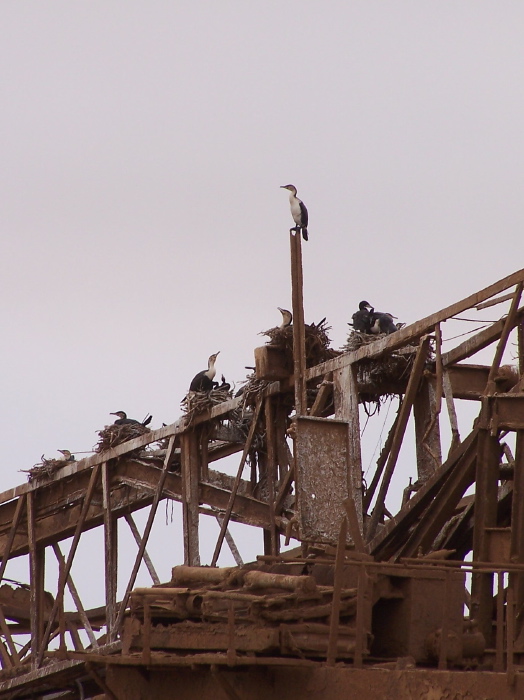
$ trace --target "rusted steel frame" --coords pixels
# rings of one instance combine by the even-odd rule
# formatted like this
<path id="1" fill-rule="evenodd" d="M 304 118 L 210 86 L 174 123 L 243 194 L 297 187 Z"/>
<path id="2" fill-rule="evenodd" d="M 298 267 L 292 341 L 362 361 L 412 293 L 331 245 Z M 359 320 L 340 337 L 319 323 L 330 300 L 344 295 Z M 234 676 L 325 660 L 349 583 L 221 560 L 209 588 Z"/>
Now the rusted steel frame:
<path id="1" fill-rule="evenodd" d="M 151 660 L 151 609 L 150 602 L 147 597 L 144 597 L 143 602 L 143 616 L 142 639 L 142 660 L 145 665 L 149 664 Z"/>
<path id="2" fill-rule="evenodd" d="M 326 662 L 327 666 L 334 666 L 336 661 L 340 610 L 341 591 L 342 589 L 345 552 L 347 536 L 347 518 L 343 517 L 341 523 L 339 534 L 335 563 L 333 595 L 329 627 L 329 636 Z"/>
<path id="3" fill-rule="evenodd" d="M 435 324 L 435 373 L 436 377 L 435 386 L 435 405 L 433 408 L 433 415 L 422 439 L 422 443 L 425 444 L 430 434 L 434 427 L 441 410 L 443 385 L 442 345 L 442 336 L 440 324 Z"/>
<path id="4" fill-rule="evenodd" d="M 474 481 L 475 475 L 476 453 L 468 450 L 455 465 L 445 483 L 429 504 L 418 523 L 414 526 L 406 536 L 405 541 L 395 559 L 407 557 L 415 557 L 420 550 L 424 554 L 431 548 L 432 544 L 437 536 L 453 514 L 457 505 L 465 492 Z"/>
<path id="5" fill-rule="evenodd" d="M 236 692 L 224 675 L 219 669 L 217 665 L 212 664 L 210 669 L 212 675 L 220 686 L 229 700 L 243 700 L 240 695 Z"/>
<path id="6" fill-rule="evenodd" d="M 507 591 L 506 614 L 506 659 L 508 684 L 513 687 L 515 680 L 514 651 L 515 629 L 515 609 L 514 593 L 511 574 Z"/>
<path id="7" fill-rule="evenodd" d="M 355 641 L 354 664 L 355 668 L 362 668 L 363 664 L 363 657 L 364 647 L 367 651 L 367 631 L 364 626 L 364 620 L 365 604 L 368 594 L 368 575 L 364 563 L 360 563 L 357 582 L 357 598 L 355 622 Z"/>
<path id="8" fill-rule="evenodd" d="M 491 415 L 491 407 L 488 399 L 484 398 L 480 421 L 481 429 L 479 435 L 478 453 L 476 474 L 473 541 L 473 559 L 479 561 L 489 561 L 489 541 L 486 528 L 496 526 L 497 512 L 497 497 L 498 467 L 500 459 L 501 449 L 497 438 L 491 435 L 488 427 Z M 493 575 L 489 573 L 474 573 L 472 579 L 472 604 L 474 615 L 478 620 L 480 630 L 485 637 L 487 646 L 492 646 L 492 613 Z"/>
<path id="9" fill-rule="evenodd" d="M 200 459 L 199 439 L 196 430 L 186 431 L 180 438 L 181 442 L 181 466 L 182 488 L 182 513 L 184 556 L 184 564 L 191 566 L 200 566 L 199 541 L 199 496 L 200 474 L 201 470 Z"/>
<path id="10" fill-rule="evenodd" d="M 499 304 L 509 300 L 513 298 L 513 292 L 482 303 L 475 306 L 476 310 L 482 310 Z"/>
<path id="11" fill-rule="evenodd" d="M 370 519 L 367 531 L 367 538 L 369 542 L 374 536 L 383 513 L 385 499 L 400 450 L 411 411 L 418 389 L 428 355 L 430 338 L 426 336 L 420 343 L 413 365 L 405 395 L 399 411 L 399 419 L 385 468 L 376 503 Z"/>
<path id="12" fill-rule="evenodd" d="M 363 498 L 363 512 L 367 513 L 383 472 L 385 464 L 386 464 L 398 424 L 399 420 L 399 412 L 398 410 L 378 459 L 377 462 L 377 466 L 371 482 Z"/>
<path id="13" fill-rule="evenodd" d="M 524 268 L 514 273 L 476 293 L 404 328 L 379 340 L 363 346 L 357 350 L 327 361 L 309 369 L 306 373 L 307 380 L 323 375 L 330 371 L 336 370 L 365 358 L 377 358 L 384 354 L 389 353 L 419 338 L 432 330 L 436 324 L 446 320 L 460 313 L 524 280 Z"/>
<path id="14" fill-rule="evenodd" d="M 497 584 L 496 613 L 495 658 L 494 670 L 497 672 L 503 671 L 504 667 L 504 598 L 504 572 L 498 572 L 497 577 Z"/>
<path id="15" fill-rule="evenodd" d="M 517 321 L 517 311 L 523 288 L 523 282 L 520 282 L 516 287 L 513 299 L 507 316 L 505 320 L 503 329 L 496 350 L 489 374 L 486 389 L 486 394 L 493 394 L 496 390 L 495 376 L 498 372 L 506 346 L 510 333 Z"/>
<path id="16" fill-rule="evenodd" d="M 282 512 L 285 500 L 288 494 L 292 484 L 294 480 L 294 474 L 295 472 L 293 463 L 291 464 L 280 486 L 275 502 L 275 515 L 279 516 Z"/>
<path id="17" fill-rule="evenodd" d="M 367 553 L 367 548 L 363 538 L 353 496 L 351 495 L 342 502 L 346 512 L 349 526 L 349 533 L 353 542 L 356 551 L 362 553 Z"/>
<path id="18" fill-rule="evenodd" d="M 293 330 L 293 352 L 295 396 L 295 407 L 297 415 L 304 415 L 307 409 L 306 378 L 305 334 L 303 300 L 303 281 L 301 235 L 297 230 L 296 235 L 290 234 L 291 266 L 292 292 Z"/>
<path id="19" fill-rule="evenodd" d="M 448 455 L 460 444 L 460 437 L 458 425 L 458 421 L 454 403 L 452 387 L 448 371 L 444 369 L 443 374 L 443 390 L 446 402 L 451 429 L 452 437 L 450 448 Z"/>
<path id="20" fill-rule="evenodd" d="M 59 649 L 60 658 L 65 658 L 66 646 L 65 634 L 66 630 L 64 604 L 64 591 L 63 589 L 61 595 L 59 595 L 60 602 L 58 610 L 58 626 L 57 631 L 60 638 Z M 57 589 L 60 590 L 60 583 L 63 576 L 64 566 L 63 562 L 59 562 L 58 571 Z"/>
<path id="21" fill-rule="evenodd" d="M 121 630 L 125 612 L 131 591 L 135 583 L 136 577 L 140 566 L 152 526 L 162 494 L 168 471 L 169 466 L 175 449 L 176 436 L 174 434 L 170 439 L 168 445 L 161 474 L 157 486 L 154 498 L 149 512 L 148 517 L 135 561 L 126 589 L 125 593 L 119 607 L 118 613 L 114 628 L 116 636 Z"/>
<path id="22" fill-rule="evenodd" d="M 435 496 L 445 484 L 459 460 L 463 458 L 464 453 L 468 451 L 475 453 L 477 447 L 478 427 L 476 427 L 464 441 L 446 461 L 414 495 L 398 513 L 384 527 L 369 544 L 369 552 L 380 559 L 388 558 L 399 548 L 394 543 L 395 538 L 402 537 L 402 543 L 405 538 L 405 534 L 417 519 L 421 517 Z"/>
<path id="23" fill-rule="evenodd" d="M 263 402 L 263 398 L 258 397 L 256 407 L 252 419 L 252 421 L 234 483 L 232 487 L 230 497 L 222 522 L 220 531 L 210 566 L 216 566 L 217 562 L 225 535 L 226 528 L 228 527 L 231 514 L 246 460 L 252 445 Z"/>
<path id="24" fill-rule="evenodd" d="M 326 406 L 327 401 L 333 390 L 333 386 L 332 382 L 333 378 L 333 372 L 328 372 L 321 383 L 314 401 L 313 405 L 310 410 L 309 415 L 314 417 L 319 415 L 320 417 Z"/>
<path id="25" fill-rule="evenodd" d="M 155 430 L 121 444 L 116 447 L 85 459 L 70 463 L 58 470 L 52 479 L 43 483 L 39 481 L 24 483 L 0 493 L 0 505 L 33 491 L 44 490 L 53 484 L 81 472 L 91 469 L 95 466 L 119 457 L 152 443 L 173 436 L 178 436 L 187 430 L 186 419 L 182 418 L 172 424 Z M 225 415 L 242 406 L 243 396 L 215 405 L 209 412 L 196 416 L 191 425 L 194 426 Z M 267 386 L 261 393 L 262 397 L 280 394 L 281 382 L 277 381 Z"/>
<path id="26" fill-rule="evenodd" d="M 13 544 L 17 529 L 19 525 L 23 508 L 27 500 L 27 495 L 23 495 L 18 498 L 12 523 L 0 566 L 0 582 L 2 581 L 8 561 L 10 557 Z"/>
<path id="27" fill-rule="evenodd" d="M 146 549 L 144 549 L 144 554 L 143 558 L 151 577 L 154 584 L 158 585 L 160 581 L 152 561 Z M 124 517 L 138 546 L 140 547 L 141 537 L 135 522 L 131 514 L 124 514 Z"/>
<path id="28" fill-rule="evenodd" d="M 279 548 L 279 537 L 275 523 L 275 483 L 277 479 L 277 459 L 276 442 L 275 419 L 275 412 L 272 399 L 269 398 L 265 400 L 265 415 L 266 437 L 267 459 L 267 473 L 268 495 L 270 520 L 269 533 L 270 552 L 264 552 L 273 555 L 278 554 Z"/>
<path id="29" fill-rule="evenodd" d="M 94 664 L 90 661 L 85 661 L 85 668 L 88 673 L 95 682 L 99 687 L 105 694 L 108 700 L 120 700 L 120 698 L 111 690 L 107 684 L 99 675 L 95 669 Z"/>
<path id="30" fill-rule="evenodd" d="M 441 636 L 439 653 L 438 666 L 438 670 L 445 670 L 447 667 L 448 632 L 449 627 L 448 614 L 448 601 L 450 593 L 450 585 L 452 572 L 448 569 L 445 573 L 444 594 L 442 604 L 442 613 Z"/>
<path id="31" fill-rule="evenodd" d="M 512 562 L 524 563 L 524 431 L 517 431 L 514 470 L 512 501 L 511 535 L 510 554 Z M 520 635 L 524 620 L 520 612 L 524 606 L 524 571 L 513 577 L 512 583 L 516 605 L 516 609 L 519 613 L 515 622 L 515 632 Z"/>
<path id="32" fill-rule="evenodd" d="M 77 651 L 84 651 L 84 647 L 78 633 L 78 629 L 76 625 L 71 620 L 67 620 L 67 627 L 73 643 L 74 649 Z"/>
<path id="33" fill-rule="evenodd" d="M 204 424 L 199 428 L 198 432 L 200 459 L 200 463 L 199 480 L 207 481 L 209 476 L 209 424 Z"/>
<path id="34" fill-rule="evenodd" d="M 499 338 L 503 330 L 506 319 L 500 319 L 481 331 L 470 337 L 449 351 L 443 354 L 442 359 L 444 368 L 448 367 L 470 357 L 491 344 Z M 517 311 L 517 319 L 520 320 L 524 317 L 524 306 Z"/>
<path id="35" fill-rule="evenodd" d="M 37 659 L 37 666 L 41 665 L 55 619 L 61 603 L 61 599 L 72 564 L 87 515 L 100 471 L 100 465 L 96 465 L 93 469 L 84 500 L 71 545 L 59 584 L 59 588 L 48 621 L 41 643 Z"/>
<path id="36" fill-rule="evenodd" d="M 228 640 L 227 659 L 228 665 L 235 666 L 236 656 L 235 629 L 235 625 L 234 610 L 233 601 L 229 601 L 228 606 Z"/>
<path id="37" fill-rule="evenodd" d="M 31 665 L 33 670 L 39 665 L 38 654 L 39 645 L 42 638 L 43 614 L 44 564 L 44 550 L 36 546 L 35 535 L 35 509 L 34 504 L 35 494 L 33 493 L 27 495 L 27 523 L 29 546 L 30 592 L 30 618 L 31 640 Z M 60 602 L 58 598 L 54 601 L 57 608 Z"/>
<path id="38" fill-rule="evenodd" d="M 333 372 L 333 395 L 335 411 L 335 418 L 347 422 L 347 463 L 348 467 L 347 484 L 348 492 L 353 499 L 356 514 L 360 529 L 363 529 L 362 494 L 363 489 L 362 474 L 362 461 L 360 435 L 359 410 L 359 398 L 357 382 L 357 366 L 355 365 Z"/>
<path id="39" fill-rule="evenodd" d="M 78 612 L 84 628 L 93 648 L 98 648 L 99 645 L 92 628 L 73 580 L 70 573 L 67 578 L 67 585 Z M 65 566 L 65 561 L 59 545 L 58 543 L 51 545 L 60 568 Z"/>
<path id="40" fill-rule="evenodd" d="M 105 593 L 106 615 L 106 623 L 108 638 L 113 640 L 113 632 L 116 615 L 117 591 L 118 551 L 118 543 L 117 520 L 111 509 L 111 489 L 109 469 L 109 462 L 104 462 L 101 466 L 102 498 L 102 502 L 104 511 L 104 545 Z"/>
<path id="41" fill-rule="evenodd" d="M 20 658 L 17 651 L 16 646 L 14 642 L 8 626 L 1 606 L 0 607 L 0 629 L 6 640 L 9 649 L 10 655 L 10 661 L 13 666 L 20 666 Z"/>
<path id="42" fill-rule="evenodd" d="M 225 532 L 225 539 L 234 558 L 237 566 L 243 566 L 244 563 L 234 540 L 228 527 Z M 215 516 L 218 523 L 221 527 L 223 516 L 219 513 L 215 513 Z"/>

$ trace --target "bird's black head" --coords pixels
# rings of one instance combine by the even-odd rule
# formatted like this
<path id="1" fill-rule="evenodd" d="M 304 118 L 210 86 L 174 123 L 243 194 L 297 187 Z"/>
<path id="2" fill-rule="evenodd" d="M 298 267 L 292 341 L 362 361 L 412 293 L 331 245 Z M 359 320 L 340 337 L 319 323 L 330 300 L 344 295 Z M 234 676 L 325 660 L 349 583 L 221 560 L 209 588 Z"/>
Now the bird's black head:
<path id="1" fill-rule="evenodd" d="M 360 302 L 359 307 L 360 310 L 371 310 L 373 307 L 366 301 L 364 300 Z"/>
<path id="2" fill-rule="evenodd" d="M 297 190 L 295 186 L 291 184 L 287 184 L 289 185 L 282 186 L 280 187 L 286 189 L 293 193 L 295 195 L 297 194 Z"/>
<path id="3" fill-rule="evenodd" d="M 120 418 L 121 419 L 126 419 L 127 417 L 127 416 L 126 412 L 122 411 L 116 411 L 118 412 L 114 412 L 110 413 L 110 415 L 114 415 Z"/>

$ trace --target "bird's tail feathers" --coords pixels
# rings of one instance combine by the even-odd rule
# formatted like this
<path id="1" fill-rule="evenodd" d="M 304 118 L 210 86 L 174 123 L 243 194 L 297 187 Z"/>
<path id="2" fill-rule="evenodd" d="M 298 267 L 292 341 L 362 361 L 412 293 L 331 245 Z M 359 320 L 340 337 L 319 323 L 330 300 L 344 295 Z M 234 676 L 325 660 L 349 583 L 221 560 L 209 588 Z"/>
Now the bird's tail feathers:
<path id="1" fill-rule="evenodd" d="M 308 241 L 308 232 L 307 228 L 302 228 L 302 235 L 305 241 Z"/>

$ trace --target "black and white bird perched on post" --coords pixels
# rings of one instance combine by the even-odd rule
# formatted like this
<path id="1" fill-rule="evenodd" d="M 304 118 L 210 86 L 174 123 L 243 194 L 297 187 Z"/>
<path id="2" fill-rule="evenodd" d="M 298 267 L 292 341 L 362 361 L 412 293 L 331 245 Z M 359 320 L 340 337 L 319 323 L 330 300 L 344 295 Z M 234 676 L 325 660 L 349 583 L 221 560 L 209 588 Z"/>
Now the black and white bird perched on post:
<path id="1" fill-rule="evenodd" d="M 297 191 L 295 186 L 291 184 L 280 187 L 289 190 L 290 194 L 289 197 L 291 213 L 296 226 L 290 229 L 290 232 L 294 231 L 296 232 L 301 231 L 304 239 L 306 242 L 308 239 L 308 232 L 307 228 L 308 224 L 308 213 L 304 204 L 297 196 Z"/>
<path id="2" fill-rule="evenodd" d="M 280 312 L 281 312 L 282 316 L 282 322 L 279 327 L 281 329 L 291 326 L 292 322 L 292 315 L 290 311 L 282 308 L 281 307 L 277 307 Z"/>
<path id="3" fill-rule="evenodd" d="M 208 360 L 208 369 L 197 373 L 190 383 L 190 391 L 209 391 L 219 385 L 213 381 L 216 373 L 215 364 L 218 355 L 220 351 L 211 355 Z"/>
<path id="4" fill-rule="evenodd" d="M 360 302 L 358 311 L 352 315 L 353 326 L 354 330 L 364 333 L 370 333 L 372 325 L 372 316 L 373 308 L 366 300 Z"/>

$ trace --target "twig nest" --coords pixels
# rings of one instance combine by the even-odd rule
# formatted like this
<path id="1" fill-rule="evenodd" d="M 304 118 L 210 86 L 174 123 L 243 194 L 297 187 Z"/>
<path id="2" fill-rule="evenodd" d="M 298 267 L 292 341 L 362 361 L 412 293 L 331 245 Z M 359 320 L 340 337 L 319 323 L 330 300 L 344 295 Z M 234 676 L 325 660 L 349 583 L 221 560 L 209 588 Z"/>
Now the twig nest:
<path id="1" fill-rule="evenodd" d="M 330 348 L 330 339 L 327 332 L 332 329 L 327 324 L 326 320 L 324 319 L 317 324 L 305 324 L 304 328 L 305 334 L 305 344 L 306 366 L 311 367 L 337 356 L 341 352 Z M 275 327 L 259 334 L 270 337 L 270 345 L 277 346 L 286 352 L 292 360 L 293 356 L 293 326 Z"/>
<path id="2" fill-rule="evenodd" d="M 28 481 L 31 482 L 36 479 L 43 477 L 50 477 L 59 469 L 67 464 L 71 464 L 71 460 L 65 459 L 46 459 L 42 454 L 41 462 L 36 464 L 29 470 L 19 470 L 28 474 Z"/>
<path id="3" fill-rule="evenodd" d="M 98 453 L 105 451 L 130 440 L 150 432 L 150 429 L 140 423 L 120 424 L 122 425 L 112 424 L 104 427 L 104 429 L 98 432 L 99 440 L 94 449 Z"/>
<path id="4" fill-rule="evenodd" d="M 224 389 L 219 387 L 208 391 L 200 391 L 198 392 L 190 391 L 186 396 L 182 402 L 182 409 L 186 416 L 188 425 L 191 425 L 196 416 L 211 410 L 212 407 L 232 398 L 232 393 L 231 389 Z"/>

